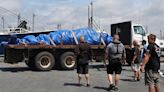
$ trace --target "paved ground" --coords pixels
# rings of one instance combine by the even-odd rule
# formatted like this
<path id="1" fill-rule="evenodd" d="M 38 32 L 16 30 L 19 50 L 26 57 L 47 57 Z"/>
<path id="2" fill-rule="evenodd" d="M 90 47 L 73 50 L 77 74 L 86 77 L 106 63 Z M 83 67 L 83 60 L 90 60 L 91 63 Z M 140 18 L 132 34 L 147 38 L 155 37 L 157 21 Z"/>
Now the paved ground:
<path id="1" fill-rule="evenodd" d="M 0 92 L 107 92 L 108 83 L 107 81 L 105 68 L 100 68 L 103 66 L 99 63 L 93 64 L 90 70 L 91 78 L 91 86 L 92 87 L 88 88 L 84 86 L 80 87 L 76 86 L 77 82 L 76 70 L 70 71 L 62 71 L 54 70 L 47 72 L 38 72 L 32 71 L 28 68 L 26 66 L 24 63 L 22 63 L 14 65 L 6 64 L 1 62 L 0 65 Z M 119 89 L 121 90 L 118 92 L 147 92 L 147 87 L 145 87 L 143 79 L 139 82 L 135 82 L 132 80 L 133 74 L 131 71 L 130 67 L 124 65 L 122 74 Z M 161 80 L 161 92 L 164 92 L 164 80 L 162 77 Z M 164 64 L 162 64 L 162 71 L 164 71 Z M 83 85 L 85 82 L 85 80 L 83 80 Z"/>

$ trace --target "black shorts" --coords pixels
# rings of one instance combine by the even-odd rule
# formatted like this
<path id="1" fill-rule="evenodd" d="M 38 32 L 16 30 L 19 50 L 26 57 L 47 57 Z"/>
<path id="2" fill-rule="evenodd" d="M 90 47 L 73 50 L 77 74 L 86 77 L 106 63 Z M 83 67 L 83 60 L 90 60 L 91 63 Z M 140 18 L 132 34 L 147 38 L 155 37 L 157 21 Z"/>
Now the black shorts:
<path id="1" fill-rule="evenodd" d="M 120 61 L 116 60 L 112 60 L 108 62 L 110 63 L 107 65 L 107 74 L 113 74 L 114 71 L 115 73 L 116 74 L 121 74 L 122 69 L 122 65 Z"/>
<path id="2" fill-rule="evenodd" d="M 88 74 L 89 68 L 89 64 L 77 64 L 77 73 L 80 74 Z"/>

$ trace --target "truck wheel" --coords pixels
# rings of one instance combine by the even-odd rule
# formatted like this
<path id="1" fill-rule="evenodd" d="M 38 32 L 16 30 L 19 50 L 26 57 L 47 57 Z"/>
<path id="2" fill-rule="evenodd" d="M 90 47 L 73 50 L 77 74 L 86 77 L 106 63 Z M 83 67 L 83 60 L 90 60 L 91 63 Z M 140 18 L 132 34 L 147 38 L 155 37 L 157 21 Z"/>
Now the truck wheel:
<path id="1" fill-rule="evenodd" d="M 74 57 L 74 53 L 72 52 L 66 52 L 62 54 L 60 58 L 60 65 L 62 69 L 67 70 L 71 70 L 75 68 L 76 66 L 76 62 Z"/>
<path id="2" fill-rule="evenodd" d="M 47 71 L 51 70 L 54 66 L 55 65 L 55 61 L 54 57 L 51 53 L 44 51 L 45 52 L 40 52 L 40 53 L 36 55 L 34 64 L 36 69 L 42 71 Z"/>

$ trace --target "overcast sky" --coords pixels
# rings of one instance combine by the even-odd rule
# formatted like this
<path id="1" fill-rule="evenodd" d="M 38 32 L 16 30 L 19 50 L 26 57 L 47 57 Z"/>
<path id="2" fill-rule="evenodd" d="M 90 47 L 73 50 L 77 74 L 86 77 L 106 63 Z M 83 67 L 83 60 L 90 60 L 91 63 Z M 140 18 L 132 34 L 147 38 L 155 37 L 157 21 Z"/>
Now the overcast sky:
<path id="1" fill-rule="evenodd" d="M 32 16 L 34 12 L 35 14 L 35 29 L 38 30 L 43 30 L 47 28 L 55 29 L 57 24 L 61 24 L 63 28 L 69 28 L 67 29 L 73 28 L 86 27 L 87 25 L 87 18 L 88 14 L 87 13 L 89 3 L 90 4 L 91 0 L 4 0 L 0 0 L 0 17 L 4 16 L 5 20 L 5 26 L 16 26 L 17 24 L 17 14 L 21 15 L 22 19 L 26 19 L 28 21 L 28 25 L 31 26 L 32 22 Z M 94 18 L 98 25 L 101 25 L 101 28 L 108 30 L 110 30 L 110 24 L 125 21 L 133 21 L 134 23 L 138 23 L 143 25 L 146 26 L 149 32 L 159 35 L 161 29 L 164 35 L 164 17 L 163 19 L 164 13 L 164 1 L 162 0 L 92 0 L 93 2 L 94 10 Z M 0 22 L 0 26 L 2 27 L 2 22 Z M 12 13 L 8 12 L 12 10 Z"/>

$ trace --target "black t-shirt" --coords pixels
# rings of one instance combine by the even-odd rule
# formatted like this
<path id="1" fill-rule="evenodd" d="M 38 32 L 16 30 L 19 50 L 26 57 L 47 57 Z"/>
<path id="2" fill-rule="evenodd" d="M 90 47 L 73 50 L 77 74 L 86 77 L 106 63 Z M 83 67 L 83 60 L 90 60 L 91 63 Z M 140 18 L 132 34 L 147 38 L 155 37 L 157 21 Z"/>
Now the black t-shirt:
<path id="1" fill-rule="evenodd" d="M 160 49 L 158 45 L 154 44 L 149 44 L 146 50 L 145 49 L 146 52 L 145 53 L 150 55 L 150 57 L 148 63 L 146 65 L 145 69 L 152 69 L 152 70 L 157 72 L 160 68 L 160 56 L 158 56 L 159 51 Z"/>
<path id="2" fill-rule="evenodd" d="M 91 48 L 89 44 L 85 42 L 82 42 L 76 46 L 75 51 L 75 55 L 76 53 L 78 63 L 84 63 L 84 64 L 89 62 L 87 61 L 92 59 L 91 58 L 92 54 L 91 56 L 92 52 L 91 54 Z"/>

